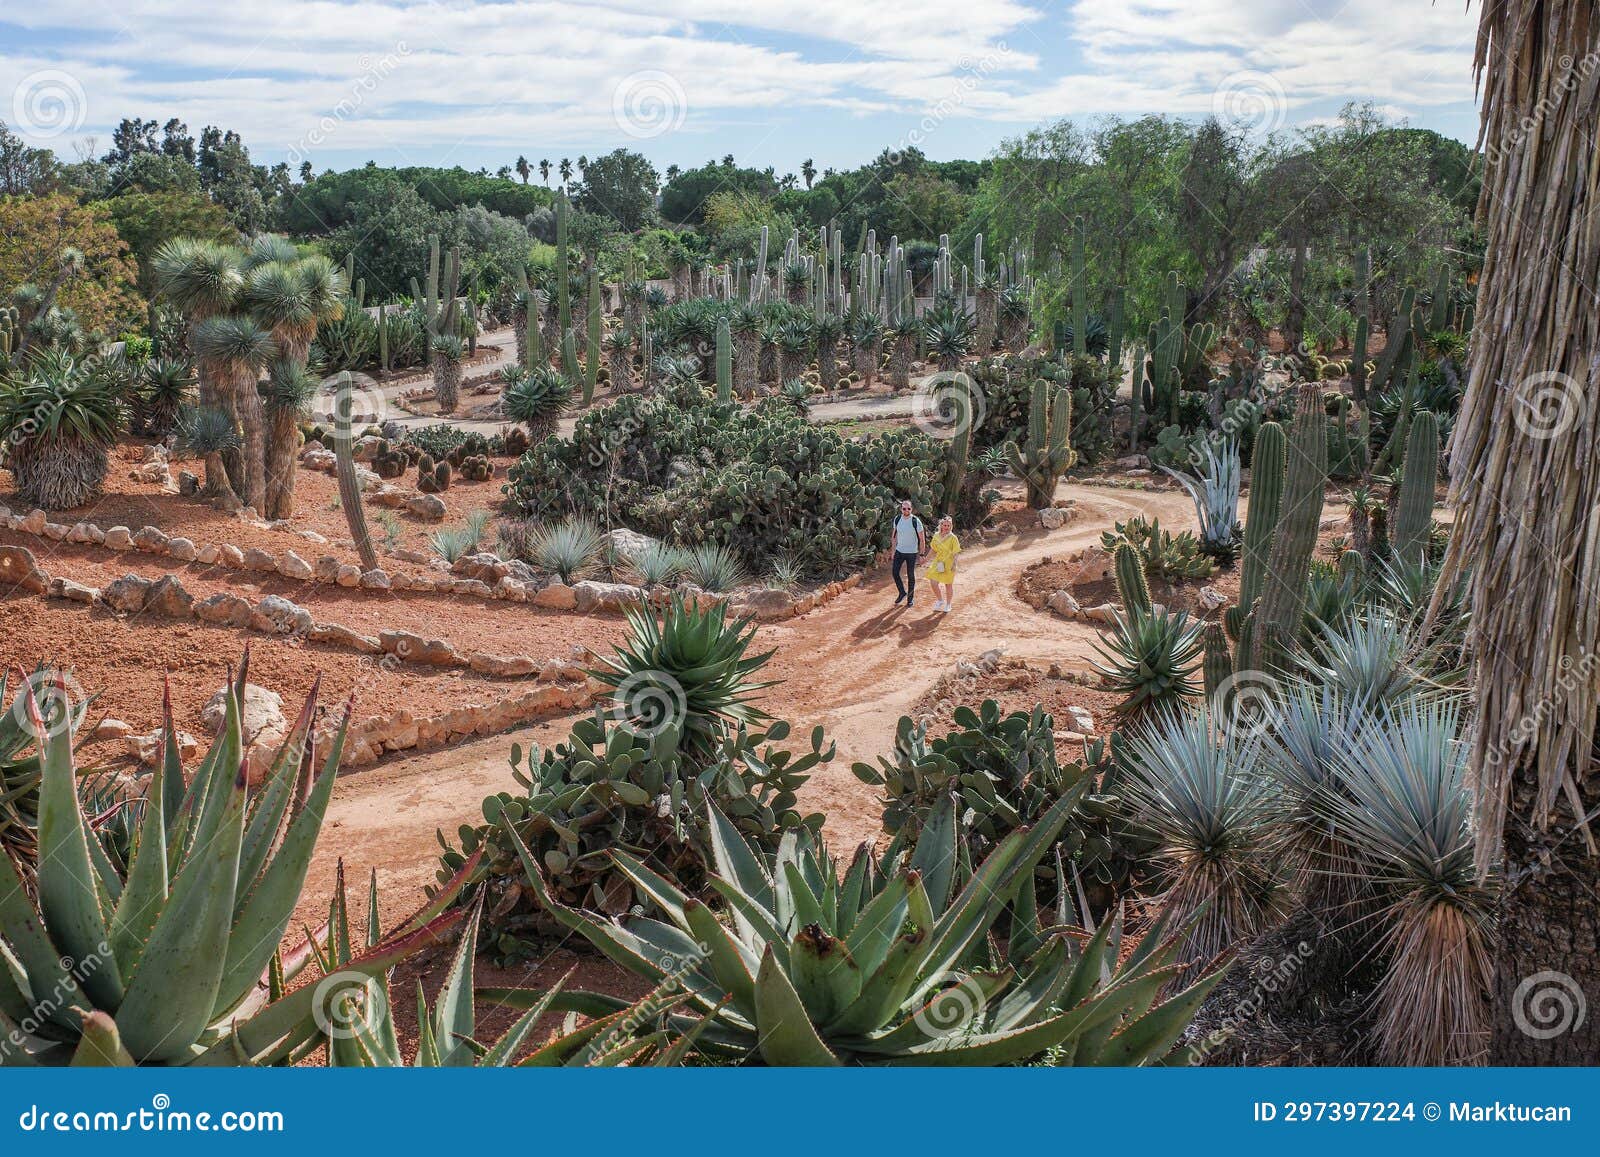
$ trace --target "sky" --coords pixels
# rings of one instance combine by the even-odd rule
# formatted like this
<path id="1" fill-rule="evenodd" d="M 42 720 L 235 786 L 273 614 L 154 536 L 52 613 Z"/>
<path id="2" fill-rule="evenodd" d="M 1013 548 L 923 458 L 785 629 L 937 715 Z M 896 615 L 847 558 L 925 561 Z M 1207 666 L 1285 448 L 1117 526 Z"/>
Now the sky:
<path id="1" fill-rule="evenodd" d="M 1392 117 L 1471 142 L 1477 132 L 1470 64 L 1478 14 L 1457 0 L 812 0 L 189 0 L 10 0 L 0 12 L 0 118 L 29 141 L 65 156 L 108 148 L 111 128 L 125 115 L 239 130 L 258 163 L 310 161 L 318 171 L 365 163 L 461 165 L 470 169 L 635 148 L 658 166 L 690 166 L 731 153 L 741 163 L 795 173 L 809 157 L 819 170 L 860 165 L 886 148 L 918 147 L 935 160 L 987 156 L 1006 138 L 1057 118 L 1158 113 L 1197 118 L 1213 113 L 1263 133 L 1331 119 L 1346 101 L 1372 101 Z"/>

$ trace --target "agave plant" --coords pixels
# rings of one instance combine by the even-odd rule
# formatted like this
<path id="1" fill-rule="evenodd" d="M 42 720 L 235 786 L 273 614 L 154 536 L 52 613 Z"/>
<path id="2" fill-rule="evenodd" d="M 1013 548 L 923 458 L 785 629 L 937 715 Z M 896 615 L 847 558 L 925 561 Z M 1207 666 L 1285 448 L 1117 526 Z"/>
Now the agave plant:
<path id="1" fill-rule="evenodd" d="M 538 444 L 555 434 L 561 414 L 570 406 L 574 393 L 573 383 L 557 369 L 541 367 L 530 370 L 517 366 L 504 368 L 500 373 L 505 386 L 502 396 L 502 406 L 507 417 L 527 428 L 532 443 Z"/>
<path id="2" fill-rule="evenodd" d="M 801 415 L 808 415 L 810 408 L 810 398 L 812 391 L 810 386 L 803 378 L 790 378 L 782 384 L 781 391 L 782 398 Z"/>
<path id="3" fill-rule="evenodd" d="M 944 311 L 928 320 L 924 329 L 924 338 L 929 356 L 935 360 L 942 371 L 952 371 L 958 369 L 962 360 L 971 352 L 974 336 L 974 325 L 971 315 L 962 310 Z"/>
<path id="4" fill-rule="evenodd" d="M 534 534 L 531 546 L 531 556 L 536 565 L 557 575 L 565 583 L 570 584 L 589 572 L 599 558 L 604 536 L 594 523 L 581 517 L 574 517 L 541 529 Z"/>
<path id="5" fill-rule="evenodd" d="M 31 693 L 24 697 L 30 724 L 40 732 L 39 864 L 35 886 L 26 886 L 7 856 L 0 863 L 0 1006 L 11 1043 L 0 1051 L 6 1063 L 161 1064 L 251 1064 L 287 1059 L 320 1039 L 316 986 L 284 992 L 283 981 L 299 969 L 278 957 L 279 945 L 294 911 L 331 795 L 344 738 L 342 724 L 314 781 L 309 735 L 317 704 L 315 687 L 255 792 L 250 790 L 240 708 L 249 654 L 230 683 L 224 720 L 214 744 L 185 786 L 169 698 L 164 709 L 166 744 L 142 806 L 134 847 L 124 867 L 110 859 L 82 811 L 76 788 L 72 720 L 48 728 Z M 350 971 L 376 976 L 417 948 L 437 941 L 460 917 L 429 913 L 348 962 Z"/>
<path id="6" fill-rule="evenodd" d="M 1377 1051 L 1383 1064 L 1440 1065 L 1482 1063 L 1488 1045 L 1488 1000 L 1493 978 L 1491 943 L 1495 895 L 1492 883 L 1480 878 L 1474 862 L 1472 795 L 1466 785 L 1467 755 L 1461 736 L 1459 704 L 1449 698 L 1426 695 L 1388 706 L 1336 759 L 1345 790 L 1320 797 L 1325 819 L 1347 839 L 1379 897 L 1385 969 L 1374 995 Z"/>
<path id="7" fill-rule="evenodd" d="M 1118 713 L 1126 721 L 1134 721 L 1162 708 L 1175 708 L 1197 695 L 1201 689 L 1194 676 L 1201 653 L 1200 632 L 1185 613 L 1136 608 L 1116 615 L 1112 630 L 1099 653 L 1104 662 L 1093 665 L 1104 677 L 1109 688 L 1125 696 Z"/>
<path id="8" fill-rule="evenodd" d="M 666 916 L 613 922 L 561 905 L 548 892 L 540 864 L 516 841 L 532 887 L 555 916 L 615 962 L 654 983 L 675 982 L 690 1012 L 709 1020 L 698 1045 L 707 1056 L 779 1066 L 840 1064 L 983 1065 L 1015 1063 L 1053 1049 L 1074 1064 L 1136 1064 L 1182 1058 L 1174 1045 L 1217 978 L 1206 977 L 1162 1002 L 1161 991 L 1176 978 L 1178 941 L 1159 923 L 1129 952 L 1120 943 L 1120 925 L 1108 920 L 1084 940 L 1038 924 L 1031 909 L 1015 919 L 1005 962 L 989 967 L 989 931 L 1011 903 L 1033 893 L 1019 887 L 1056 838 L 1071 803 L 1063 800 L 1034 827 L 1008 836 L 958 890 L 955 885 L 955 815 L 949 805 L 912 852 L 880 864 L 864 845 L 844 873 L 819 838 L 807 828 L 789 832 L 771 857 L 750 844 L 713 807 L 709 815 L 715 869 L 711 884 L 730 907 L 729 924 L 620 848 L 612 853 L 617 864 Z M 588 993 L 569 1005 L 585 1012 L 615 1012 L 622 1002 Z M 525 1008 L 544 994 L 500 989 L 484 998 Z"/>
<path id="9" fill-rule="evenodd" d="M 686 577 L 703 590 L 716 593 L 727 592 L 746 580 L 748 576 L 738 555 L 730 547 L 710 542 L 700 544 L 685 551 L 683 569 Z"/>
<path id="10" fill-rule="evenodd" d="M 1163 910 L 1174 922 L 1189 925 L 1184 951 L 1187 962 L 1207 961 L 1259 934 L 1278 912 L 1278 884 L 1270 858 L 1274 799 L 1269 779 L 1262 773 L 1261 739 L 1248 728 L 1220 729 L 1207 711 L 1163 710 L 1149 726 L 1129 736 L 1125 794 L 1140 825 L 1154 834 L 1164 875 Z"/>
<path id="11" fill-rule="evenodd" d="M 1194 501 L 1200 530 L 1200 547 L 1207 555 L 1224 562 L 1231 562 L 1238 554 L 1241 529 L 1237 515 L 1241 483 L 1240 453 L 1237 440 L 1231 438 L 1222 444 L 1220 452 L 1209 439 L 1200 441 L 1199 449 L 1203 456 L 1193 476 L 1162 466 L 1162 470 L 1184 487 Z"/>
<path id="12" fill-rule="evenodd" d="M 4 445 L 20 499 L 49 510 L 68 510 L 85 504 L 100 492 L 108 467 L 108 453 L 126 419 L 116 386 L 103 374 L 81 364 L 60 349 L 42 350 L 18 377 L 0 380 L 0 445 Z"/>

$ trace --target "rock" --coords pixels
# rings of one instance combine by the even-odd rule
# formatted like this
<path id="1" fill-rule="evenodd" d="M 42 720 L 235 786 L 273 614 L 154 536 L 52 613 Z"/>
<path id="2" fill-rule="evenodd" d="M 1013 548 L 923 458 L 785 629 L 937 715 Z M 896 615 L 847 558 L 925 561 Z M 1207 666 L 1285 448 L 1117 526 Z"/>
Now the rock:
<path id="1" fill-rule="evenodd" d="M 290 729 L 290 724 L 284 713 L 281 695 L 271 690 L 248 682 L 239 705 L 241 728 L 244 741 L 249 748 L 248 777 L 252 783 L 260 782 Z M 201 711 L 201 720 L 215 734 L 225 721 L 231 687 L 224 686 L 217 689 Z"/>
<path id="2" fill-rule="evenodd" d="M 1070 705 L 1066 707 L 1066 712 L 1076 730 L 1082 734 L 1093 735 L 1096 731 L 1093 719 L 1087 710 L 1078 706 Z"/>
<path id="3" fill-rule="evenodd" d="M 203 622 L 236 627 L 249 627 L 253 614 L 253 608 L 249 601 L 237 595 L 224 592 L 212 595 L 196 602 L 192 609 L 194 616 Z"/>
<path id="4" fill-rule="evenodd" d="M 414 496 L 414 492 L 404 488 L 386 484 L 371 493 L 367 499 L 370 504 L 392 509 L 399 509 L 404 507 L 409 499 Z"/>
<path id="5" fill-rule="evenodd" d="M 366 435 L 356 440 L 352 448 L 352 456 L 356 462 L 368 462 L 373 460 L 378 456 L 381 439 L 371 435 Z"/>
<path id="6" fill-rule="evenodd" d="M 113 526 L 105 532 L 104 545 L 110 549 L 124 551 L 133 549 L 132 536 L 130 530 L 125 526 Z"/>
<path id="7" fill-rule="evenodd" d="M 1228 605 L 1228 599 L 1213 587 L 1203 585 L 1197 593 L 1196 599 L 1198 604 L 1206 611 L 1214 611 Z"/>
<path id="8" fill-rule="evenodd" d="M 527 563 L 517 559 L 506 560 L 508 575 L 530 589 L 537 589 L 546 584 L 547 579 Z"/>
<path id="9" fill-rule="evenodd" d="M 424 573 L 408 577 L 409 589 L 416 591 L 431 592 L 436 590 L 438 585 L 432 575 Z"/>
<path id="10" fill-rule="evenodd" d="M 184 589 L 178 579 L 172 575 L 166 575 L 155 582 L 146 593 L 144 609 L 173 618 L 190 618 L 195 598 Z"/>
<path id="11" fill-rule="evenodd" d="M 397 572 L 389 575 L 391 590 L 400 591 L 411 589 L 411 580 L 405 573 Z"/>
<path id="12" fill-rule="evenodd" d="M 180 470 L 178 477 L 178 491 L 181 496 L 192 497 L 198 496 L 200 489 L 200 478 L 194 473 L 187 470 Z"/>
<path id="13" fill-rule="evenodd" d="M 795 599 L 791 593 L 777 588 L 767 588 L 742 592 L 730 601 L 729 608 L 735 616 L 754 615 L 758 620 L 767 621 L 787 618 L 794 613 Z"/>
<path id="14" fill-rule="evenodd" d="M 1101 581 L 1111 576 L 1114 572 L 1114 562 L 1111 554 L 1100 546 L 1089 546 L 1069 560 L 1077 564 L 1077 572 L 1071 581 L 1073 585 Z"/>
<path id="15" fill-rule="evenodd" d="M 400 561 L 420 566 L 425 566 L 433 562 L 433 557 L 423 552 L 407 548 L 398 548 L 388 552 L 390 556 Z"/>
<path id="16" fill-rule="evenodd" d="M 488 584 L 476 579 L 450 579 L 447 584 L 437 584 L 443 589 L 448 589 L 450 593 L 467 597 L 486 598 L 492 597 L 493 591 Z"/>
<path id="17" fill-rule="evenodd" d="M 90 524 L 83 522 L 79 522 L 70 529 L 67 536 L 68 543 L 87 544 L 95 542 L 90 530 Z M 100 540 L 103 540 L 103 532 Z"/>
<path id="18" fill-rule="evenodd" d="M 529 593 L 525 585 L 508 575 L 501 578 L 495 586 L 492 592 L 494 599 L 521 603 L 528 601 Z"/>
<path id="19" fill-rule="evenodd" d="M 156 554 L 165 554 L 168 548 L 169 537 L 158 528 L 151 526 L 144 526 L 132 536 L 131 541 L 134 548 L 142 552 Z"/>
<path id="20" fill-rule="evenodd" d="M 43 529 L 43 536 L 53 541 L 64 541 L 70 533 L 71 528 L 66 525 L 47 522 Z"/>
<path id="21" fill-rule="evenodd" d="M 336 583 L 341 563 L 336 556 L 328 555 L 318 556 L 313 568 L 313 576 L 316 581 L 322 583 Z"/>
<path id="22" fill-rule="evenodd" d="M 19 586 L 23 589 L 38 594 L 46 593 L 51 577 L 38 566 L 34 555 L 27 548 L 19 546 L 0 546 L 0 585 L 7 587 Z"/>
<path id="23" fill-rule="evenodd" d="M 1068 590 L 1056 590 L 1046 601 L 1047 608 L 1054 613 L 1066 618 L 1077 618 L 1081 612 L 1081 607 L 1077 599 Z"/>
<path id="24" fill-rule="evenodd" d="M 337 467 L 337 458 L 334 452 L 315 443 L 308 443 L 300 455 L 300 462 L 310 469 L 320 471 L 333 472 Z"/>
<path id="25" fill-rule="evenodd" d="M 1120 611 L 1119 607 L 1113 604 L 1104 604 L 1088 608 L 1083 608 L 1081 612 L 1082 616 L 1108 625 L 1114 624 Z"/>
<path id="26" fill-rule="evenodd" d="M 532 657 L 522 656 L 501 656 L 478 652 L 473 652 L 467 656 L 468 667 L 475 672 L 498 677 L 519 677 L 533 674 L 539 669 L 539 665 Z"/>
<path id="27" fill-rule="evenodd" d="M 182 537 L 169 538 L 167 545 L 167 554 L 174 560 L 186 562 L 196 561 L 198 553 L 196 546 L 190 539 Z"/>
<path id="28" fill-rule="evenodd" d="M 1127 470 L 1149 466 L 1148 458 L 1143 455 L 1132 455 L 1115 460 L 1114 464 L 1117 468 Z"/>
<path id="29" fill-rule="evenodd" d="M 539 590 L 532 598 L 532 602 L 535 606 L 560 610 L 573 610 L 577 604 L 577 598 L 574 588 L 560 582 L 554 582 Z"/>
<path id="30" fill-rule="evenodd" d="M 457 666 L 463 663 L 462 657 L 451 644 L 442 640 L 427 639 L 408 631 L 381 631 L 378 637 L 378 641 L 383 650 L 405 661 L 440 666 Z"/>
<path id="31" fill-rule="evenodd" d="M 253 547 L 244 551 L 242 555 L 242 561 L 245 568 L 254 571 L 266 573 L 275 573 L 277 569 L 277 559 L 272 553 L 262 549 Z"/>
<path id="32" fill-rule="evenodd" d="M 347 564 L 341 564 L 336 573 L 336 581 L 338 586 L 345 588 L 355 588 L 361 585 L 362 572 L 359 567 Z"/>
<path id="33" fill-rule="evenodd" d="M 49 597 L 89 604 L 99 601 L 101 594 L 99 589 L 62 577 L 55 577 L 50 580 L 48 592 Z"/>
<path id="34" fill-rule="evenodd" d="M 286 578 L 302 581 L 309 581 L 313 579 L 314 573 L 312 565 L 291 550 L 286 550 L 277 563 L 277 573 Z"/>
<path id="35" fill-rule="evenodd" d="M 1041 526 L 1046 530 L 1056 530 L 1065 525 L 1070 518 L 1070 512 L 1053 506 L 1042 509 L 1037 512 Z"/>
<path id="36" fill-rule="evenodd" d="M 592 580 L 581 580 L 573 586 L 577 611 L 587 613 L 596 610 L 619 610 L 623 607 L 644 601 L 644 592 L 641 588 L 627 584 L 601 582 Z"/>
<path id="37" fill-rule="evenodd" d="M 220 560 L 222 564 L 231 568 L 238 568 L 244 566 L 244 554 L 238 547 L 231 544 L 223 544 L 220 548 Z"/>
<path id="38" fill-rule="evenodd" d="M 379 590 L 390 590 L 392 586 L 389 576 L 382 568 L 376 568 L 360 573 L 359 584 L 362 589 Z"/>
<path id="39" fill-rule="evenodd" d="M 216 564 L 221 558 L 220 548 L 213 544 L 208 544 L 198 548 L 196 557 L 196 561 L 202 565 L 211 566 Z"/>
<path id="40" fill-rule="evenodd" d="M 41 535 L 48 520 L 46 512 L 41 509 L 35 509 L 22 518 L 18 528 L 24 532 L 36 535 Z"/>
<path id="41" fill-rule="evenodd" d="M 378 490 L 382 488 L 384 484 L 383 480 L 374 472 L 361 466 L 356 466 L 356 477 L 359 489 L 364 493 Z"/>
<path id="42" fill-rule="evenodd" d="M 605 536 L 612 548 L 622 556 L 632 558 L 650 547 L 661 545 L 660 540 L 641 532 L 626 528 L 619 528 L 611 531 Z"/>
<path id="43" fill-rule="evenodd" d="M 1153 471 L 1149 469 L 1140 468 L 1127 471 L 1127 477 L 1144 477 L 1153 475 Z"/>
<path id="44" fill-rule="evenodd" d="M 380 654 L 383 649 L 378 640 L 368 636 L 362 635 L 343 625 L 331 624 L 314 624 L 308 636 L 311 640 L 351 648 L 366 654 Z"/>
<path id="45" fill-rule="evenodd" d="M 510 572 L 507 564 L 496 555 L 489 552 L 480 552 L 462 556 L 450 567 L 453 574 L 490 583 L 496 582 Z"/>
<path id="46" fill-rule="evenodd" d="M 152 584 L 149 580 L 133 574 L 127 574 L 107 584 L 102 593 L 102 601 L 116 611 L 123 613 L 134 614 L 143 610 L 146 597 Z"/>
<path id="47" fill-rule="evenodd" d="M 271 595 L 262 599 L 253 610 L 250 620 L 250 627 L 261 631 L 289 635 L 307 635 L 312 627 L 312 617 L 309 611 L 280 596 Z"/>
<path id="48" fill-rule="evenodd" d="M 129 724 L 123 721 L 111 718 L 107 718 L 98 722 L 89 732 L 87 738 L 91 741 L 97 742 L 111 740 L 125 739 L 133 734 L 134 728 Z"/>
<path id="49" fill-rule="evenodd" d="M 420 494 L 406 500 L 405 508 L 412 515 L 424 521 L 433 522 L 443 521 L 448 512 L 448 508 L 442 499 L 434 494 Z"/>
<path id="50" fill-rule="evenodd" d="M 129 754 L 133 756 L 144 766 L 154 767 L 162 760 L 163 744 L 163 732 L 159 729 L 146 735 L 140 736 L 128 736 L 123 741 Z M 184 760 L 191 759 L 199 753 L 200 749 L 199 741 L 189 733 L 179 730 L 176 737 L 180 755 Z"/>
<path id="51" fill-rule="evenodd" d="M 316 544 L 323 545 L 327 544 L 328 540 L 325 536 L 313 530 L 307 529 L 302 529 L 295 532 L 301 537 L 307 541 Z"/>
<path id="52" fill-rule="evenodd" d="M 166 487 L 171 485 L 171 478 L 166 461 L 154 461 L 135 468 L 130 474 L 133 479 L 140 482 Z"/>

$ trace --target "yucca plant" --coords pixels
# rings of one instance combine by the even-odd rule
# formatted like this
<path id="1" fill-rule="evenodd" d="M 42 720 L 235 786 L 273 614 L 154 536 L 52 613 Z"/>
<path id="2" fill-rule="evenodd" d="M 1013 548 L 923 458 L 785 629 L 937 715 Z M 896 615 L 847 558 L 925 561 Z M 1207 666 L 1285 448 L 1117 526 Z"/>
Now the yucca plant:
<path id="1" fill-rule="evenodd" d="M 110 859 L 82 811 L 77 794 L 72 725 L 47 727 L 31 694 L 24 698 L 30 722 L 40 732 L 39 865 L 35 885 L 26 886 L 7 856 L 0 861 L 0 1008 L 10 1033 L 0 1052 L 7 1063 L 150 1064 L 252 1064 L 290 1059 L 320 1040 L 316 985 L 283 990 L 303 961 L 285 961 L 277 954 L 303 884 L 331 795 L 345 735 L 341 725 L 317 778 L 308 740 L 316 709 L 315 687 L 255 792 L 249 787 L 240 706 L 248 671 L 248 652 L 228 690 L 225 719 L 209 752 L 185 784 L 169 697 L 164 709 L 166 744 L 141 809 L 135 844 L 125 868 Z M 348 969 L 373 976 L 445 934 L 460 917 L 430 913 L 348 962 Z"/>
<path id="2" fill-rule="evenodd" d="M 1274 797 L 1262 768 L 1260 737 L 1245 728 L 1222 730 L 1207 711 L 1191 709 L 1162 711 L 1148 725 L 1128 736 L 1124 793 L 1140 826 L 1154 835 L 1163 878 L 1162 910 L 1175 923 L 1188 925 L 1183 956 L 1187 962 L 1206 962 L 1258 935 L 1278 912 L 1279 887 L 1271 861 Z"/>
<path id="3" fill-rule="evenodd" d="M 21 500 L 49 510 L 67 510 L 83 505 L 100 493 L 108 467 L 108 452 L 126 422 L 118 390 L 110 380 L 60 350 L 50 349 L 41 351 L 18 376 L 0 380 L 0 439 Z"/>
<path id="4" fill-rule="evenodd" d="M 453 413 L 459 404 L 459 395 L 462 378 L 462 363 L 466 355 L 466 345 L 461 338 L 453 334 L 441 334 L 430 339 L 429 348 L 436 402 L 441 413 L 446 414 Z"/>
<path id="5" fill-rule="evenodd" d="M 183 359 L 163 358 L 148 362 L 144 367 L 140 392 L 145 429 L 151 437 L 163 439 L 173 432 L 180 414 L 189 403 L 195 382 L 192 364 Z"/>
<path id="6" fill-rule="evenodd" d="M 1410 661 L 1416 646 L 1410 629 L 1383 607 L 1370 607 L 1347 617 L 1342 623 L 1324 624 L 1314 641 L 1306 664 L 1308 672 L 1347 698 L 1377 706 L 1396 702 L 1417 690 L 1421 683 Z"/>
<path id="7" fill-rule="evenodd" d="M 611 688 L 617 709 L 626 720 L 648 713 L 653 727 L 662 711 L 670 712 L 689 748 L 709 753 L 728 731 L 756 725 L 769 717 L 751 701 L 772 683 L 752 679 L 774 652 L 749 652 L 756 630 L 750 618 L 728 621 L 726 605 L 719 603 L 704 609 L 676 594 L 660 612 L 636 605 L 628 608 L 629 637 L 590 674 Z"/>
<path id="8" fill-rule="evenodd" d="M 178 450 L 203 459 L 205 474 L 203 496 L 215 499 L 220 498 L 229 503 L 237 503 L 239 499 L 233 489 L 226 470 L 224 456 L 240 447 L 242 440 L 236 422 L 226 410 L 212 406 L 191 407 L 180 414 L 177 424 Z"/>
<path id="9" fill-rule="evenodd" d="M 683 571 L 688 580 L 708 592 L 719 593 L 731 590 L 747 579 L 747 573 L 740 558 L 731 548 L 715 543 L 703 543 L 684 551 Z"/>
<path id="10" fill-rule="evenodd" d="M 880 865 L 864 845 L 845 873 L 810 829 L 790 831 L 771 857 L 750 844 L 713 808 L 708 812 L 715 868 L 711 883 L 729 906 L 729 923 L 620 848 L 611 854 L 619 867 L 666 917 L 611 922 L 560 904 L 548 893 L 541 865 L 516 841 L 532 886 L 552 914 L 618 964 L 653 982 L 680 985 L 686 1009 L 711 1021 L 700 1038 L 700 1052 L 736 1063 L 818 1066 L 845 1064 L 988 1065 L 1016 1063 L 1054 1049 L 1073 1064 L 1137 1064 L 1183 1058 L 1175 1043 L 1217 978 L 1206 977 L 1162 1002 L 1161 991 L 1176 978 L 1179 942 L 1159 923 L 1130 951 L 1120 944 L 1120 927 L 1108 920 L 1091 935 L 1040 927 L 1031 909 L 1015 920 L 1005 959 L 991 965 L 988 933 L 1012 901 L 1033 894 L 1020 886 L 1055 840 L 1070 805 L 1065 799 L 1035 826 L 1009 835 L 958 890 L 953 877 L 956 844 L 954 807 L 948 807 L 912 852 Z M 569 1006 L 590 1013 L 615 1012 L 622 1002 L 592 994 L 577 994 Z M 527 1008 L 544 994 L 503 990 L 484 994 L 496 1003 Z"/>
<path id="11" fill-rule="evenodd" d="M 684 563 L 682 553 L 678 548 L 660 543 L 651 543 L 627 555 L 628 566 L 641 584 L 648 587 L 670 583 L 682 574 Z"/>
<path id="12" fill-rule="evenodd" d="M 797 589 L 803 584 L 804 568 L 800 560 L 792 556 L 781 556 L 773 560 L 765 580 L 770 586 L 778 589 L 792 591 Z"/>
<path id="13" fill-rule="evenodd" d="M 534 533 L 530 547 L 531 559 L 538 566 L 558 576 L 562 582 L 570 584 L 581 578 L 594 567 L 599 558 L 604 535 L 592 521 L 581 517 L 572 517 L 561 522 L 541 528 Z"/>
<path id="14" fill-rule="evenodd" d="M 1112 631 L 1098 650 L 1103 662 L 1093 664 L 1110 689 L 1124 696 L 1117 713 L 1124 722 L 1134 722 L 1161 708 L 1177 708 L 1201 692 L 1195 674 L 1202 651 L 1199 626 L 1191 624 L 1186 613 L 1136 608 L 1116 614 Z"/>
<path id="15" fill-rule="evenodd" d="M 574 393 L 573 383 L 558 370 L 548 367 L 539 367 L 529 371 L 520 367 L 506 367 L 501 373 L 505 386 L 502 396 L 502 407 L 507 417 L 525 427 L 532 442 L 537 445 L 556 433 L 561 414 L 570 406 Z"/>
<path id="16" fill-rule="evenodd" d="M 452 564 L 475 550 L 481 536 L 481 531 L 471 525 L 433 531 L 428 536 L 429 546 L 439 557 Z"/>
<path id="17" fill-rule="evenodd" d="M 1454 700 L 1437 696 L 1419 696 L 1385 708 L 1336 759 L 1346 790 L 1322 797 L 1325 817 L 1350 844 L 1378 896 L 1381 947 L 1388 960 L 1374 996 L 1377 1052 L 1382 1063 L 1405 1065 L 1483 1064 L 1488 1044 L 1495 894 L 1474 867 L 1472 796 L 1466 785 L 1467 751 L 1460 735 L 1460 708 Z"/>

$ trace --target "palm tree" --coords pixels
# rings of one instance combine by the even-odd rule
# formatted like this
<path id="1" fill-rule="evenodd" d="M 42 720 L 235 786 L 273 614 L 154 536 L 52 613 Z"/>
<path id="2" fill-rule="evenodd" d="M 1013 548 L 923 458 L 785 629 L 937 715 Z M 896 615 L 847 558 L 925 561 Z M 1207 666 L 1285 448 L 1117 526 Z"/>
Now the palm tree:
<path id="1" fill-rule="evenodd" d="M 570 181 L 573 171 L 571 159 L 563 157 L 559 163 L 559 173 L 562 185 L 566 185 Z"/>
<path id="2" fill-rule="evenodd" d="M 281 372 L 287 381 L 302 377 L 319 323 L 342 319 L 347 288 L 343 272 L 324 255 L 301 256 L 292 247 L 286 250 L 258 242 L 247 265 L 259 255 L 264 259 L 249 269 L 242 299 L 258 322 L 270 330 L 285 368 Z M 265 487 L 263 516 L 272 520 L 287 518 L 293 513 L 292 502 L 296 464 L 297 421 L 278 420 L 265 442 Z"/>
<path id="3" fill-rule="evenodd" d="M 519 155 L 515 164 L 515 169 L 523 184 L 528 184 L 531 176 L 531 165 L 525 156 Z"/>
<path id="4" fill-rule="evenodd" d="M 802 162 L 801 169 L 801 174 L 805 182 L 806 188 L 810 190 L 817 172 L 813 158 L 807 158 Z"/>
<path id="5" fill-rule="evenodd" d="M 551 165 L 549 159 L 541 159 L 538 166 L 544 186 L 548 187 L 551 169 Z"/>
<path id="6" fill-rule="evenodd" d="M 270 331 L 248 316 L 220 316 L 206 319 L 195 328 L 191 341 L 197 356 L 202 362 L 211 365 L 217 377 L 219 394 L 224 391 L 231 397 L 234 414 L 243 430 L 241 485 L 236 488 L 241 502 L 259 512 L 264 508 L 265 491 L 266 426 L 261 396 L 257 388 L 261 371 L 279 355 L 278 346 Z"/>
<path id="7" fill-rule="evenodd" d="M 1592 754 L 1600 692 L 1592 663 L 1600 647 L 1600 619 L 1594 615 L 1600 530 L 1600 475 L 1593 452 L 1600 433 L 1593 367 L 1600 361 L 1600 250 L 1591 225 L 1600 207 L 1600 174 L 1592 128 L 1600 117 L 1600 93 L 1574 76 L 1571 61 L 1589 61 L 1600 46 L 1600 27 L 1587 0 L 1515 0 L 1482 6 L 1475 67 L 1482 96 L 1482 139 L 1488 143 L 1479 210 L 1487 241 L 1468 365 L 1469 383 L 1452 441 L 1451 463 L 1458 508 L 1439 592 L 1448 591 L 1452 576 L 1466 577 L 1478 719 L 1467 780 L 1476 786 L 1479 874 L 1497 869 L 1507 884 L 1501 904 L 1491 1064 L 1590 1064 L 1600 1053 L 1600 1015 L 1577 1022 L 1581 994 L 1600 995 L 1600 858 L 1589 822 L 1600 802 L 1600 774 Z M 1561 1008 L 1573 1014 L 1531 1036 L 1527 1012 Z"/>

